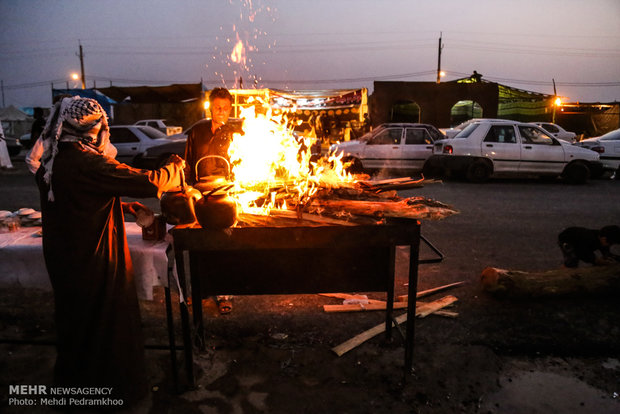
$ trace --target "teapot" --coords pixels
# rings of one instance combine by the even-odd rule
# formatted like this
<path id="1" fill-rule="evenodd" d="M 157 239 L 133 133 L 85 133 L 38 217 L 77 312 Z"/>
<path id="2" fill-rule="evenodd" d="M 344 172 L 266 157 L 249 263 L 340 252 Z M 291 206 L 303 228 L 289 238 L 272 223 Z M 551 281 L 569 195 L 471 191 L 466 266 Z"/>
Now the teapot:
<path id="1" fill-rule="evenodd" d="M 195 204 L 203 195 L 195 188 L 186 185 L 184 171 L 181 170 L 180 175 L 181 181 L 181 185 L 171 191 L 166 192 L 161 196 L 160 205 L 162 214 L 168 224 L 177 225 L 187 225 L 196 222 L 195 208 Z"/>
<path id="2" fill-rule="evenodd" d="M 223 229 L 233 226 L 237 221 L 237 206 L 235 201 L 229 195 L 228 190 L 233 187 L 233 184 L 228 184 L 216 188 L 202 195 L 202 199 L 197 200 L 194 207 L 197 220 L 203 228 L 214 229 Z"/>
<path id="3" fill-rule="evenodd" d="M 237 206 L 235 201 L 230 197 L 228 191 L 234 186 L 226 180 L 230 172 L 230 165 L 226 158 L 215 155 L 208 155 L 199 159 L 196 164 L 196 172 L 197 182 L 196 187 L 202 193 L 202 197 L 194 203 L 195 214 L 198 221 L 203 228 L 216 229 L 223 229 L 233 226 L 237 221 Z M 228 169 L 226 177 L 219 176 L 202 179 L 198 179 L 198 163 L 207 158 L 219 158 L 226 162 Z"/>

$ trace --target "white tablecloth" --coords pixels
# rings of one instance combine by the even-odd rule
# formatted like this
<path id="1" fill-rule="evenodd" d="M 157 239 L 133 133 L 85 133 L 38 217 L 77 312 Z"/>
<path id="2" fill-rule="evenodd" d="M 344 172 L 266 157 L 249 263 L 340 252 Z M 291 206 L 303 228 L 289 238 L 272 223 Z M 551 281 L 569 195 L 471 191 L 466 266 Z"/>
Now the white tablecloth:
<path id="1" fill-rule="evenodd" d="M 45 265 L 42 249 L 42 240 L 39 234 L 41 227 L 22 227 L 18 231 L 9 233 L 0 233 L 0 284 L 9 285 L 19 284 L 24 287 L 33 287 L 51 290 L 51 286 Z M 170 243 L 163 241 L 146 241 L 142 239 L 141 228 L 132 222 L 126 222 L 125 226 L 129 248 L 133 264 L 137 292 L 140 299 L 153 300 L 153 286 L 167 286 L 168 258 L 165 251 Z"/>

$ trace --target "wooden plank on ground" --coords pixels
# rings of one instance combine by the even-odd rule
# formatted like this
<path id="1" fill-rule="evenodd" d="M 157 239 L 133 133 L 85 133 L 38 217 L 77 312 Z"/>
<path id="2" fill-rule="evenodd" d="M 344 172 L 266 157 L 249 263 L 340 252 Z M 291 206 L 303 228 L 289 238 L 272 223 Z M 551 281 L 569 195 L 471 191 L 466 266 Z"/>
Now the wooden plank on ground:
<path id="1" fill-rule="evenodd" d="M 385 323 L 383 323 L 361 333 L 337 346 L 331 349 L 339 356 L 341 356 L 351 350 L 377 335 L 385 331 Z M 426 303 L 420 305 L 420 317 L 423 317 L 444 307 L 456 301 L 458 299 L 453 296 L 447 296 L 434 302 Z M 405 313 L 395 318 L 396 324 L 403 324 L 407 319 L 407 314 Z M 418 316 L 418 307 L 416 304 L 416 316 Z"/>
<path id="2" fill-rule="evenodd" d="M 323 305 L 324 311 L 328 313 L 343 312 L 368 311 L 386 310 L 386 302 L 380 303 L 356 304 L 330 305 Z M 407 308 L 408 302 L 394 302 L 394 306 L 393 309 L 402 309 Z"/>
<path id="3" fill-rule="evenodd" d="M 422 291 L 417 292 L 416 297 L 417 298 L 419 298 L 427 296 L 434 293 L 454 287 L 462 285 L 466 282 L 462 281 L 453 283 L 433 288 Z M 405 301 L 405 303 L 408 299 L 408 295 L 402 295 L 397 297 L 398 302 L 399 301 Z"/>
<path id="4" fill-rule="evenodd" d="M 361 300 L 359 301 L 367 300 L 369 304 L 370 303 L 385 303 L 385 301 L 379 300 L 374 299 L 364 298 L 364 295 L 354 295 L 342 293 L 321 293 L 318 295 L 322 296 L 331 297 L 346 300 Z"/>
<path id="5" fill-rule="evenodd" d="M 442 298 L 432 302 L 416 302 L 416 317 L 423 318 L 434 312 L 443 308 L 457 301 L 458 299 L 451 295 L 449 295 Z"/>

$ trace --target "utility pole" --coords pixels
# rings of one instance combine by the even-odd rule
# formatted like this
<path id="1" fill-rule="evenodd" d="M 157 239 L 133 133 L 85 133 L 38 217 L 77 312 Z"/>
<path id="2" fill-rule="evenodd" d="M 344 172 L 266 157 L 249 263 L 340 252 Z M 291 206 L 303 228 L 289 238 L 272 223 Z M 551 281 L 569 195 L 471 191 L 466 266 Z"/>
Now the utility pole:
<path id="1" fill-rule="evenodd" d="M 439 85 L 440 82 L 441 74 L 441 55 L 443 47 L 442 40 L 442 32 L 440 32 L 440 36 L 438 46 L 438 56 L 437 73 L 437 77 L 436 81 Z"/>
<path id="2" fill-rule="evenodd" d="M 86 84 L 84 68 L 83 49 L 80 41 L 79 44 L 79 55 L 81 71 L 81 75 L 82 89 L 85 89 Z"/>
<path id="3" fill-rule="evenodd" d="M 555 123 L 556 109 L 557 104 L 556 106 L 557 95 L 556 86 L 554 78 L 552 78 L 554 93 L 553 104 L 552 119 L 552 123 Z"/>

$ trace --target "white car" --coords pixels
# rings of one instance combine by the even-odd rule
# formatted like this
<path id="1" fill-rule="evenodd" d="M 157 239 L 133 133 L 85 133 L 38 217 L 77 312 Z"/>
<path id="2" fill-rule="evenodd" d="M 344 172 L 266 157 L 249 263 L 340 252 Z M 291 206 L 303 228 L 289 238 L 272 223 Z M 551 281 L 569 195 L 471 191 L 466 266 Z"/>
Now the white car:
<path id="1" fill-rule="evenodd" d="M 435 142 L 433 153 L 424 168 L 427 175 L 448 174 L 464 174 L 470 181 L 483 182 L 493 176 L 505 174 L 549 176 L 561 176 L 572 183 L 583 183 L 592 175 L 599 175 L 602 171 L 602 165 L 599 160 L 599 153 L 573 145 L 553 137 L 539 127 L 532 124 L 513 121 L 498 122 L 494 121 L 479 121 L 471 124 L 453 138 Z"/>
<path id="2" fill-rule="evenodd" d="M 116 148 L 118 152 L 116 158 L 120 162 L 134 165 L 134 159 L 151 147 L 175 141 L 162 132 L 154 128 L 147 126 L 125 125 L 110 125 L 110 141 Z"/>
<path id="3" fill-rule="evenodd" d="M 570 143 L 576 143 L 576 134 L 573 132 L 567 131 L 559 125 L 554 123 L 542 122 L 534 122 L 534 124 L 539 126 L 556 138 L 566 141 Z"/>
<path id="4" fill-rule="evenodd" d="M 615 172 L 616 179 L 620 179 L 620 129 L 616 129 L 599 137 L 595 137 L 583 140 L 576 144 L 582 147 L 595 151 L 599 153 L 600 159 L 605 169 Z"/>
<path id="5" fill-rule="evenodd" d="M 344 153 L 343 161 L 351 163 L 350 171 L 359 172 L 366 170 L 380 170 L 385 169 L 394 170 L 421 171 L 425 162 L 432 154 L 434 141 L 445 137 L 434 125 L 414 123 L 388 123 L 380 125 L 357 140 L 348 141 L 332 145 L 329 152 L 337 154 Z"/>
<path id="6" fill-rule="evenodd" d="M 485 121 L 494 122 L 510 121 L 510 120 L 490 118 L 474 118 L 467 120 L 456 126 L 446 129 L 441 129 L 441 132 L 448 138 L 453 138 L 465 128 L 471 124 L 475 122 Z"/>
<path id="7" fill-rule="evenodd" d="M 159 130 L 169 136 L 182 133 L 182 126 L 169 126 L 166 119 L 146 119 L 142 120 L 137 121 L 134 125 L 143 126 L 149 126 Z"/>

